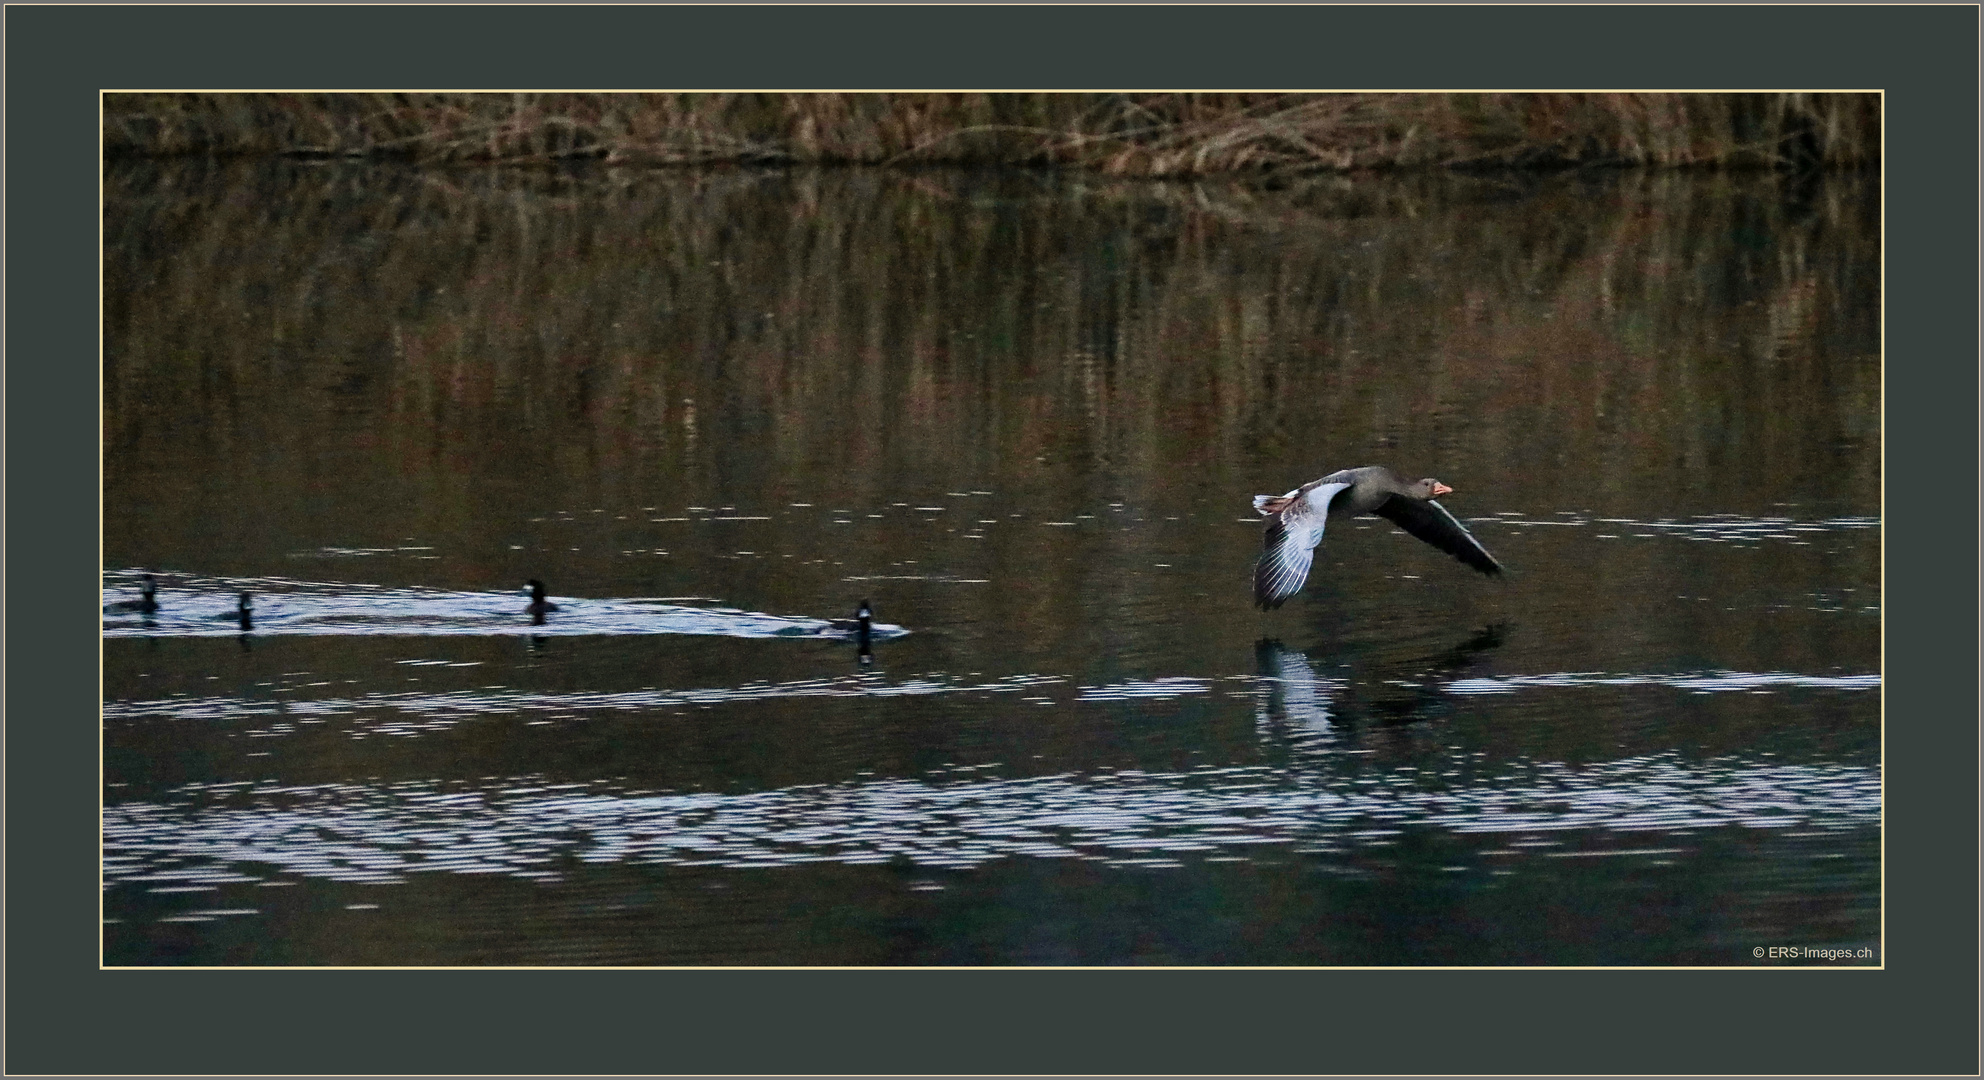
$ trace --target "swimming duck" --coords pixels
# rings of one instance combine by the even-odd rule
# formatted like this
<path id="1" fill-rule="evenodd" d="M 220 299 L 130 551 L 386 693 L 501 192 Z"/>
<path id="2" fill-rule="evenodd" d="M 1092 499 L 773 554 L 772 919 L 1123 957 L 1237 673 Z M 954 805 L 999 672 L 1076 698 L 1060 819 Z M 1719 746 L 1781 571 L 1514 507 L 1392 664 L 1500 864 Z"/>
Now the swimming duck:
<path id="1" fill-rule="evenodd" d="M 559 606 L 546 599 L 546 587 L 543 582 L 537 579 L 530 579 L 526 583 L 531 595 L 531 599 L 525 610 L 537 621 L 541 622 L 545 614 L 559 610 Z"/>
<path id="2" fill-rule="evenodd" d="M 113 602 L 105 606 L 105 611 L 132 611 L 150 614 L 156 611 L 158 606 L 155 599 L 156 585 L 153 575 L 146 574 L 141 577 L 140 589 L 142 594 L 140 599 Z"/>
<path id="3" fill-rule="evenodd" d="M 1254 603 L 1263 610 L 1277 608 L 1302 589 L 1310 570 L 1314 551 L 1322 539 L 1328 517 L 1376 514 L 1487 575 L 1501 574 L 1502 565 L 1435 499 L 1454 490 L 1432 477 L 1410 482 L 1384 466 L 1368 466 L 1332 473 L 1281 496 L 1256 495 L 1252 505 L 1267 521 L 1263 548 L 1254 577 Z"/>
<path id="4" fill-rule="evenodd" d="M 238 621 L 243 630 L 252 629 L 252 616 L 253 610 L 250 592 L 241 592 L 238 597 L 238 605 L 235 611 L 216 615 L 212 618 Z"/>
<path id="5" fill-rule="evenodd" d="M 829 620 L 830 627 L 834 630 L 843 633 L 854 633 L 860 647 L 865 650 L 869 646 L 871 635 L 872 609 L 869 600 L 864 598 L 859 605 L 854 619 L 841 619 Z"/>

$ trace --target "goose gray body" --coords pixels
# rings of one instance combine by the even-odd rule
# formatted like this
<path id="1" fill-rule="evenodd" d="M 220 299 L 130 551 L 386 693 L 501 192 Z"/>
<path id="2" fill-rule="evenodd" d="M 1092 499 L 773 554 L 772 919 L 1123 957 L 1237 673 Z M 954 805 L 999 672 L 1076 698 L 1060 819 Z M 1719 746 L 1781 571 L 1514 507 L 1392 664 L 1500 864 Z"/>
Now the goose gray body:
<path id="1" fill-rule="evenodd" d="M 1410 482 L 1384 466 L 1369 466 L 1332 473 L 1281 496 L 1255 495 L 1254 508 L 1267 519 L 1263 549 L 1254 574 L 1254 602 L 1262 610 L 1277 608 L 1302 588 L 1309 574 L 1314 554 L 1330 517 L 1375 514 L 1491 577 L 1502 572 L 1501 564 L 1434 498 L 1453 490 L 1432 477 Z"/>

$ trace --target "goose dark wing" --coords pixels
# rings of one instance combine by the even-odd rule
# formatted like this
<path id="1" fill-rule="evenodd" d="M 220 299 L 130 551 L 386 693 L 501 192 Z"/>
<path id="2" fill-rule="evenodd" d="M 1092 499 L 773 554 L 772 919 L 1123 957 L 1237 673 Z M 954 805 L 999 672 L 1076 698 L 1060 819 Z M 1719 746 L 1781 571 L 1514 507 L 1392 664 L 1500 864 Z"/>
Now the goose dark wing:
<path id="1" fill-rule="evenodd" d="M 1465 528 L 1457 519 L 1436 501 L 1393 495 L 1375 508 L 1373 512 L 1391 521 L 1413 536 L 1446 552 L 1465 564 L 1491 576 L 1500 574 L 1504 568 Z"/>

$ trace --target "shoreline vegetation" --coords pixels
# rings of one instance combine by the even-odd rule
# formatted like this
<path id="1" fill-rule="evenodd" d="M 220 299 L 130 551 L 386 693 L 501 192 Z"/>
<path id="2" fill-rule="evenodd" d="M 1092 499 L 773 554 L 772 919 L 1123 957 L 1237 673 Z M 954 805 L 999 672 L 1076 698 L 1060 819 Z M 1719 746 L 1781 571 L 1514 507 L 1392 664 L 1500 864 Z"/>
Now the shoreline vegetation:
<path id="1" fill-rule="evenodd" d="M 1019 166 L 1077 168 L 1125 178 L 1417 170 L 1542 170 L 1593 167 L 1748 169 L 1866 168 L 1879 164 L 1881 103 L 1879 94 L 1808 93 L 902 94 L 898 93 L 656 94 L 345 94 L 103 94 L 103 148 L 108 157 L 239 156 L 401 160 L 421 164 L 551 165 L 590 161 L 616 166 L 853 165 L 907 168 Z"/>

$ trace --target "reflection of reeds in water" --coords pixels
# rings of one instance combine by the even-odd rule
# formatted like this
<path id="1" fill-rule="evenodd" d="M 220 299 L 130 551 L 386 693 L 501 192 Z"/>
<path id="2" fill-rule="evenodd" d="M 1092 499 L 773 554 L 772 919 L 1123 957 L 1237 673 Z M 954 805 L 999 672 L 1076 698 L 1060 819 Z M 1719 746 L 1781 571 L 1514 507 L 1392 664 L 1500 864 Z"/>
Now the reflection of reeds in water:
<path id="1" fill-rule="evenodd" d="M 112 94 L 105 97 L 105 141 L 109 152 L 129 154 L 227 153 L 391 156 L 423 161 L 544 162 L 580 158 L 626 163 L 1072 164 L 1120 175 L 1177 176 L 1261 169 L 1333 170 L 1588 164 L 1688 166 L 1866 165 L 1879 157 L 1879 98 L 1869 94 L 527 94 Z"/>
<path id="2" fill-rule="evenodd" d="M 876 475 L 883 456 L 951 464 L 959 477 L 996 472 L 995 463 L 1082 461 L 1141 472 L 1175 466 L 1233 467 L 1259 453 L 1308 463 L 1321 430 L 1340 446 L 1413 446 L 1522 464 L 1567 459 L 1590 484 L 1664 446 L 1704 473 L 1732 460 L 1780 461 L 1776 475 L 1711 474 L 1735 503 L 1835 462 L 1826 444 L 1876 436 L 1876 246 L 1864 184 L 1834 181 L 1794 217 L 1775 182 L 1647 180 L 1556 187 L 1500 209 L 1494 188 L 1402 187 L 1378 202 L 1325 183 L 1278 200 L 1200 188 L 1004 186 L 857 175 L 584 180 L 280 168 L 213 173 L 113 169 L 107 194 L 106 405 L 110 446 L 162 435 L 229 445 L 252 410 L 265 456 L 313 437 L 324 404 L 393 420 L 367 434 L 374 451 L 480 470 L 517 451 L 696 470 L 734 450 L 830 467 L 851 480 Z"/>

